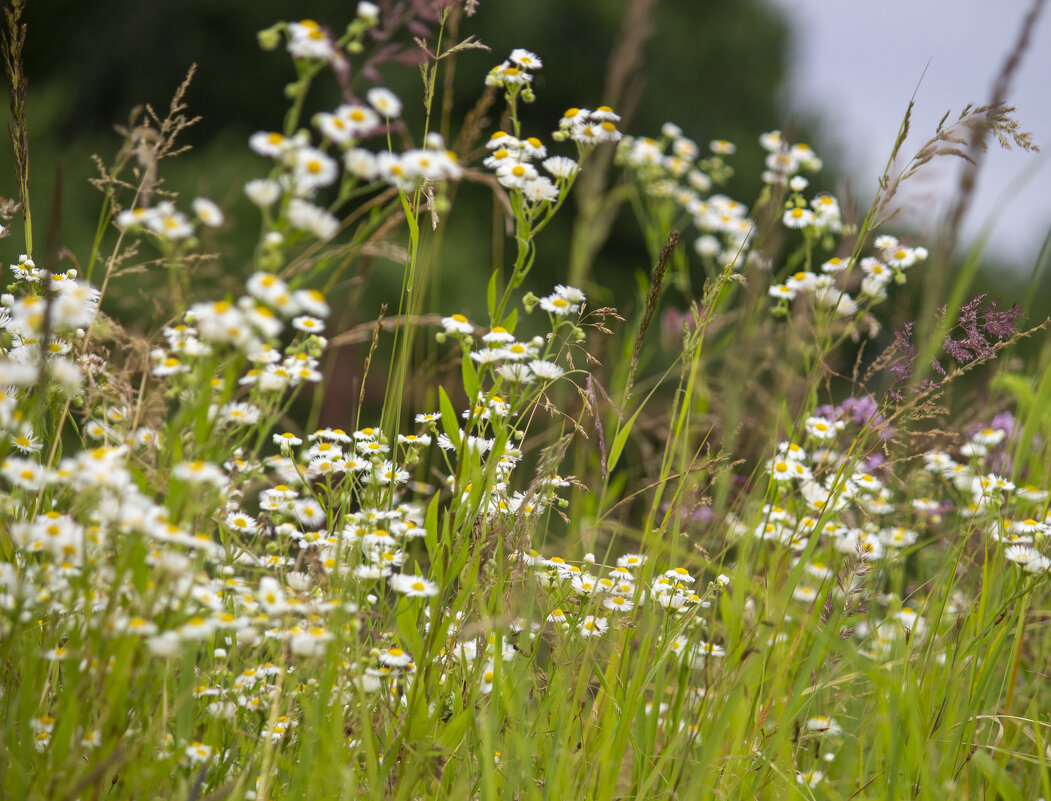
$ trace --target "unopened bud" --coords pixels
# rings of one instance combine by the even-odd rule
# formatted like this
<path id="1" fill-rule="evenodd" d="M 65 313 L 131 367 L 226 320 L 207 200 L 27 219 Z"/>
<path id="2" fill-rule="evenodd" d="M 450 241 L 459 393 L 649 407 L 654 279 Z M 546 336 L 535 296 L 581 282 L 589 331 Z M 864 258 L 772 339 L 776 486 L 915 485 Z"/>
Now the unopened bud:
<path id="1" fill-rule="evenodd" d="M 277 48 L 280 43 L 281 35 L 281 31 L 285 23 L 278 23 L 268 28 L 257 33 L 257 38 L 260 48 L 265 51 L 271 51 Z"/>

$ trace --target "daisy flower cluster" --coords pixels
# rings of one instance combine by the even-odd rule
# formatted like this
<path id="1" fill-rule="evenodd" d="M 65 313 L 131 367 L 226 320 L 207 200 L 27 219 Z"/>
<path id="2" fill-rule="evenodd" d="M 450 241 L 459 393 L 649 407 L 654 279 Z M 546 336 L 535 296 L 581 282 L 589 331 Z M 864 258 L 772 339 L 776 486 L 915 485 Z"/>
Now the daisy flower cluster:
<path id="1" fill-rule="evenodd" d="M 520 195 L 531 209 L 541 204 L 555 203 L 569 189 L 578 171 L 578 162 L 563 156 L 547 156 L 547 149 L 540 139 L 533 137 L 521 140 L 501 130 L 492 134 L 486 145 L 491 154 L 483 160 L 483 165 L 493 171 L 502 186 Z M 548 175 L 541 175 L 534 164 L 538 160 Z"/>
<path id="2" fill-rule="evenodd" d="M 409 470 L 419 459 L 420 451 L 434 442 L 428 433 L 398 435 L 396 443 L 390 443 L 380 430 L 369 426 L 349 434 L 341 429 L 328 428 L 316 431 L 304 438 L 287 431 L 273 434 L 272 441 L 281 452 L 265 459 L 264 465 L 275 473 L 281 487 L 279 491 L 263 490 L 258 505 L 272 517 L 284 515 L 300 524 L 317 528 L 331 521 L 330 509 L 382 504 L 400 496 L 411 478 Z M 299 488 L 307 494 L 300 496 L 290 488 Z M 415 528 L 416 522 L 407 521 L 406 528 Z"/>
<path id="3" fill-rule="evenodd" d="M 473 418 L 480 420 L 517 414 L 541 392 L 546 385 L 564 376 L 567 370 L 559 363 L 560 351 L 566 344 L 567 338 L 579 338 L 580 331 L 576 323 L 586 300 L 585 293 L 573 287 L 558 284 L 552 293 L 540 299 L 528 294 L 524 302 L 527 313 L 537 307 L 547 312 L 551 329 L 549 334 L 520 340 L 504 326 L 496 325 L 476 338 L 476 328 L 464 314 L 454 314 L 441 319 L 443 331 L 437 336 L 441 342 L 450 337 L 456 339 L 480 371 L 480 376 L 491 389 L 479 391 L 479 401 L 472 413 Z M 499 397 L 505 393 L 509 395 L 510 406 Z"/>
<path id="4" fill-rule="evenodd" d="M 261 393 L 270 393 L 321 380 L 317 357 L 324 346 L 324 318 L 329 315 L 329 307 L 322 293 L 312 289 L 291 289 L 285 281 L 269 273 L 259 272 L 248 278 L 245 294 L 236 301 L 223 300 L 195 303 L 186 313 L 182 324 L 166 327 L 163 332 L 168 346 L 151 350 L 152 371 L 155 377 L 165 378 L 193 372 L 195 366 L 231 353 L 244 358 L 252 365 L 238 380 L 242 386 L 255 388 Z M 296 332 L 291 342 L 282 350 L 277 343 L 287 324 Z M 237 415 L 230 417 L 224 412 L 224 422 L 238 422 Z M 223 408 L 239 408 L 231 400 Z"/>
<path id="5" fill-rule="evenodd" d="M 92 368 L 91 360 L 76 353 L 98 310 L 98 291 L 79 278 L 75 269 L 56 274 L 37 267 L 34 260 L 23 254 L 18 263 L 8 265 L 14 280 L 0 297 L 0 387 L 7 391 L 0 392 L 0 427 L 12 440 L 15 448 L 23 452 L 40 450 L 30 421 L 20 417 L 15 410 L 21 392 L 43 381 L 49 381 L 68 398 L 80 391 L 85 371 Z"/>
<path id="6" fill-rule="evenodd" d="M 346 59 L 344 53 L 359 52 L 363 33 L 379 23 L 380 7 L 368 0 L 357 2 L 355 17 L 347 27 L 345 34 L 337 39 L 328 29 L 312 19 L 305 19 L 295 22 L 279 23 L 260 33 L 260 42 L 265 49 L 272 49 L 278 45 L 283 32 L 287 51 L 295 60 L 309 64 L 313 62 L 338 66 Z"/>
<path id="7" fill-rule="evenodd" d="M 902 246 L 894 236 L 882 235 L 874 240 L 878 255 L 864 257 L 857 262 L 857 273 L 851 260 L 832 256 L 820 265 L 820 272 L 805 270 L 795 272 L 782 282 L 771 286 L 767 293 L 778 302 L 776 312 L 787 314 L 789 302 L 801 295 L 807 296 L 815 306 L 835 315 L 850 317 L 887 299 L 886 288 L 892 281 L 901 285 L 906 282 L 905 269 L 927 257 L 927 249 L 920 247 L 913 248 Z M 853 296 L 847 286 L 856 287 Z"/>
<path id="8" fill-rule="evenodd" d="M 594 109 L 572 107 L 565 111 L 559 121 L 559 127 L 552 137 L 557 141 L 574 141 L 582 158 L 596 145 L 607 143 L 616 143 L 621 141 L 623 137 L 617 126 L 621 118 L 611 107 L 602 105 Z"/>
<path id="9" fill-rule="evenodd" d="M 504 315 L 513 290 L 521 286 L 532 267 L 536 254 L 534 239 L 547 225 L 563 203 L 585 159 L 600 143 L 617 141 L 622 137 L 615 124 L 621 119 L 610 107 L 602 106 L 595 110 L 572 108 L 566 111 L 552 137 L 557 142 L 574 141 L 578 154 L 575 160 L 565 156 L 549 155 L 547 147 L 540 138 L 523 136 L 517 101 L 531 102 L 535 97 L 530 85 L 533 72 L 543 66 L 540 57 L 520 47 L 514 50 L 509 59 L 491 70 L 486 80 L 487 85 L 502 87 L 510 121 L 509 131 L 500 130 L 493 133 L 485 146 L 489 152 L 482 165 L 494 172 L 497 182 L 508 190 L 510 215 L 513 219 L 517 252 L 512 273 L 506 281 L 503 297 L 490 311 L 494 325 L 501 326 L 506 322 Z M 538 163 L 548 175 L 541 175 Z"/>
<path id="10" fill-rule="evenodd" d="M 782 136 L 780 131 L 772 131 L 760 136 L 760 144 L 767 152 L 763 179 L 768 184 L 788 190 L 791 194 L 782 218 L 782 223 L 789 228 L 838 234 L 844 230 L 840 207 L 836 198 L 826 193 L 819 194 L 807 202 L 802 193 L 809 187 L 809 181 L 800 172 L 819 172 L 823 164 L 808 144 L 789 144 Z"/>
<path id="11" fill-rule="evenodd" d="M 544 557 L 534 548 L 517 554 L 523 565 L 532 571 L 538 593 L 537 603 L 545 618 L 530 625 L 552 643 L 551 648 L 588 646 L 620 630 L 643 631 L 653 627 L 660 632 L 657 657 L 696 671 L 711 671 L 713 663 L 725 655 L 727 646 L 718 644 L 711 637 L 707 611 L 732 582 L 728 576 L 721 574 L 700 585 L 694 572 L 682 565 L 661 570 L 643 553 L 625 553 L 603 568 L 590 553 L 579 562 L 559 556 Z M 682 720 L 688 716 L 688 710 L 682 710 Z"/>
<path id="12" fill-rule="evenodd" d="M 1051 531 L 1051 513 L 1047 513 L 1048 489 L 1031 484 L 1017 486 L 1008 476 L 1011 471 L 1002 446 L 1018 433 L 994 423 L 981 426 L 959 447 L 957 459 L 943 450 L 929 450 L 923 454 L 924 468 L 934 479 L 932 490 L 940 489 L 946 500 L 930 509 L 933 513 L 954 512 L 969 523 L 968 528 L 983 531 L 1005 561 L 1024 573 L 1042 575 L 1051 571 L 1051 543 L 1048 536 Z M 921 499 L 922 508 L 928 508 L 928 499 Z"/>
<path id="13" fill-rule="evenodd" d="M 800 175 L 804 172 L 817 172 L 821 170 L 823 162 L 809 145 L 802 143 L 793 144 L 787 141 L 779 130 L 774 130 L 760 135 L 759 140 L 760 145 L 767 153 L 763 178 L 765 183 L 775 185 L 783 185 L 797 178 L 795 191 L 801 191 L 806 185 L 806 179 Z"/>
<path id="14" fill-rule="evenodd" d="M 565 112 L 553 137 L 555 141 L 574 141 L 577 146 L 577 160 L 557 155 L 549 155 L 547 146 L 539 138 L 522 136 L 516 101 L 520 96 L 528 102 L 534 97 L 530 87 L 533 71 L 542 68 L 542 61 L 536 54 L 521 48 L 514 49 L 509 58 L 491 70 L 486 80 L 486 85 L 504 87 L 514 132 L 495 131 L 485 145 L 490 152 L 482 164 L 494 172 L 498 182 L 513 193 L 513 207 L 523 202 L 526 206 L 524 213 L 531 226 L 539 210 L 546 212 L 537 229 L 546 221 L 568 192 L 579 170 L 579 165 L 598 144 L 617 141 L 622 137 L 615 124 L 621 119 L 610 107 L 602 106 L 595 110 L 572 108 Z M 548 175 L 542 175 L 536 164 L 541 166 Z"/>
<path id="15" fill-rule="evenodd" d="M 262 210 L 272 229 L 266 244 L 279 248 L 288 232 L 303 231 L 320 240 L 329 240 L 339 231 L 339 221 L 332 211 L 314 202 L 315 195 L 324 188 L 339 185 L 336 208 L 354 194 L 356 188 L 373 186 L 381 182 L 411 193 L 425 184 L 438 185 L 450 180 L 458 180 L 461 173 L 455 154 L 445 149 L 441 135 L 428 134 L 423 148 L 397 153 L 390 151 L 373 152 L 359 146 L 361 140 L 382 134 L 401 113 L 401 103 L 390 90 L 377 87 L 367 91 L 367 103 L 348 103 L 315 116 L 314 123 L 321 140 L 317 145 L 312 143 L 310 133 L 304 128 L 291 137 L 275 132 L 260 131 L 250 136 L 249 145 L 254 152 L 274 160 L 274 168 L 268 177 L 249 181 L 244 188 L 249 199 Z M 279 212 L 277 218 L 272 220 L 272 208 L 277 203 Z"/>
<path id="16" fill-rule="evenodd" d="M 685 567 L 679 566 L 662 571 L 644 568 L 649 559 L 641 553 L 623 553 L 602 577 L 595 574 L 599 566 L 591 555 L 578 564 L 559 556 L 543 557 L 534 548 L 519 554 L 521 561 L 533 570 L 535 580 L 543 592 L 541 603 L 555 608 L 547 614 L 547 622 L 560 624 L 564 631 L 573 632 L 586 639 L 606 634 L 611 623 L 630 627 L 632 616 L 627 614 L 644 606 L 647 602 L 654 603 L 664 612 L 671 613 L 682 619 L 711 606 L 711 599 L 729 585 L 729 578 L 721 575 L 699 591 L 695 585 L 696 577 Z M 683 648 L 687 641 L 677 636 L 669 641 L 670 652 L 681 657 L 691 653 Z M 721 646 L 705 647 L 709 655 L 721 656 L 725 652 Z"/>
<path id="17" fill-rule="evenodd" d="M 817 270 L 813 269 L 815 249 L 835 252 L 837 238 L 845 231 L 839 204 L 834 196 L 823 192 L 807 200 L 803 193 L 809 182 L 798 172 L 802 170 L 817 171 L 822 164 L 808 145 L 788 145 L 778 131 L 761 136 L 761 142 L 768 151 L 766 181 L 776 186 L 786 186 L 790 194 L 781 220 L 785 228 L 803 231 L 806 262 L 805 269 L 796 271 L 768 289 L 769 296 L 777 301 L 774 311 L 780 316 L 789 315 L 789 303 L 801 295 L 806 295 L 814 307 L 834 316 L 851 317 L 887 299 L 886 287 L 892 282 L 905 284 L 907 268 L 926 259 L 928 254 L 926 248 L 904 246 L 892 235 L 879 235 L 874 241 L 875 254 L 856 260 L 832 256 L 823 261 Z"/>
<path id="18" fill-rule="evenodd" d="M 143 232 L 166 244 L 189 241 L 196 233 L 199 226 L 214 228 L 222 226 L 225 220 L 224 214 L 214 202 L 206 198 L 198 197 L 192 201 L 193 216 L 189 217 L 177 209 L 172 201 L 163 201 L 152 207 L 138 207 L 121 211 L 116 217 L 116 225 L 123 230 Z"/>
<path id="19" fill-rule="evenodd" d="M 539 401 L 550 385 L 568 373 L 560 362 L 568 359 L 569 340 L 579 338 L 578 321 L 586 300 L 584 293 L 573 287 L 558 284 L 550 295 L 540 298 L 529 295 L 523 301 L 527 313 L 538 307 L 547 312 L 550 333 L 521 341 L 507 327 L 496 325 L 477 337 L 475 327 L 465 315 L 455 314 L 442 318 L 438 340 L 455 339 L 473 364 L 471 386 L 467 388 L 475 397 L 474 405 L 459 416 L 466 423 L 462 428 L 445 413 L 435 412 L 418 415 L 417 422 L 429 424 L 440 448 L 448 454 L 479 459 L 489 459 L 496 476 L 481 493 L 480 511 L 491 517 L 512 516 L 536 516 L 557 500 L 553 490 L 570 485 L 568 481 L 546 476 L 530 494 L 509 490 L 509 475 L 523 454 L 514 444 L 525 435 L 518 423 Z M 458 471 L 450 461 L 449 486 L 462 493 L 464 501 L 480 495 L 473 485 L 459 486 L 455 478 Z"/>
<path id="20" fill-rule="evenodd" d="M 735 145 L 725 140 L 713 140 L 704 151 L 698 143 L 684 135 L 680 127 L 670 122 L 663 125 L 660 138 L 627 137 L 619 144 L 616 160 L 631 176 L 638 186 L 649 215 L 662 230 L 670 230 L 691 221 L 699 234 L 693 245 L 698 255 L 721 266 L 735 262 L 744 254 L 754 233 L 754 223 L 748 216 L 747 206 L 722 194 L 712 192 L 714 188 L 725 183 L 734 172 L 726 159 L 737 151 Z"/>
<path id="21" fill-rule="evenodd" d="M 558 130 L 552 134 L 556 142 L 571 141 L 577 144 L 577 161 L 563 156 L 548 156 L 547 146 L 536 137 L 521 138 L 516 101 L 521 92 L 525 100 L 533 99 L 531 88 L 532 72 L 543 66 L 538 55 L 521 48 L 513 50 L 509 59 L 491 70 L 486 80 L 487 85 L 504 87 L 515 134 L 497 130 L 485 146 L 492 152 L 482 163 L 495 172 L 500 183 L 509 189 L 520 190 L 529 203 L 552 202 L 567 191 L 578 171 L 578 165 L 596 145 L 606 142 L 618 142 L 622 136 L 616 127 L 621 118 L 609 106 L 601 106 L 594 110 L 573 107 L 567 110 L 560 119 Z M 541 176 L 533 163 L 538 161 L 551 177 Z"/>
<path id="22" fill-rule="evenodd" d="M 877 453 L 860 460 L 837 447 L 858 441 L 865 430 L 877 436 L 887 433 L 875 404 L 862 399 L 837 407 L 825 407 L 802 422 L 805 438 L 799 442 L 783 441 L 764 468 L 770 479 L 770 498 L 748 517 L 732 516 L 726 521 L 735 538 L 751 537 L 791 556 L 796 578 L 790 596 L 803 606 L 847 604 L 865 575 L 875 570 L 880 577 L 901 568 L 906 557 L 959 532 L 989 537 L 1003 565 L 1013 565 L 1020 573 L 1045 578 L 1051 570 L 1048 554 L 1051 519 L 1047 512 L 1048 490 L 1032 486 L 1020 487 L 990 469 L 991 460 L 1003 457 L 991 451 L 1009 435 L 1003 427 L 981 426 L 960 449 L 965 456 L 960 462 L 941 449 L 923 453 L 923 469 L 907 478 L 897 476 Z M 855 628 L 862 654 L 873 659 L 890 659 L 910 639 L 916 645 L 933 633 L 921 613 L 925 601 L 913 597 L 905 607 L 892 596 L 883 600 L 891 608 L 883 619 L 871 619 Z"/>
<path id="23" fill-rule="evenodd" d="M 533 97 L 530 87 L 533 79 L 533 73 L 543 67 L 543 63 L 539 56 L 523 48 L 515 48 L 508 58 L 495 67 L 491 68 L 485 79 L 485 85 L 498 88 L 503 88 L 508 97 L 513 99 L 521 95 L 526 102 L 530 102 Z"/>
<path id="24" fill-rule="evenodd" d="M 459 179 L 462 172 L 456 155 L 446 148 L 442 136 L 433 132 L 426 136 L 422 146 L 395 153 L 390 144 L 390 132 L 399 125 L 403 104 L 395 93 L 379 85 L 366 91 L 363 99 L 350 99 L 331 111 L 318 112 L 312 119 L 312 129 L 298 127 L 298 115 L 291 118 L 286 132 L 258 131 L 249 138 L 249 148 L 274 162 L 269 175 L 246 182 L 245 195 L 261 209 L 268 232 L 264 244 L 276 261 L 283 247 L 305 234 L 325 242 L 341 230 L 337 212 L 352 199 L 384 185 L 394 186 L 404 193 L 434 189 L 440 193 L 447 181 Z M 279 24 L 260 37 L 272 43 L 284 32 L 291 55 L 306 62 L 297 64 L 301 79 L 291 86 L 295 94 L 305 96 L 318 67 L 310 62 L 324 63 L 344 59 L 340 51 L 358 52 L 364 32 L 378 22 L 379 10 L 375 3 L 359 2 L 357 18 L 337 42 L 324 27 L 311 20 Z M 388 148 L 376 152 L 360 146 L 365 140 L 386 135 Z M 319 194 L 329 198 L 334 190 L 335 199 L 326 204 L 319 202 Z"/>

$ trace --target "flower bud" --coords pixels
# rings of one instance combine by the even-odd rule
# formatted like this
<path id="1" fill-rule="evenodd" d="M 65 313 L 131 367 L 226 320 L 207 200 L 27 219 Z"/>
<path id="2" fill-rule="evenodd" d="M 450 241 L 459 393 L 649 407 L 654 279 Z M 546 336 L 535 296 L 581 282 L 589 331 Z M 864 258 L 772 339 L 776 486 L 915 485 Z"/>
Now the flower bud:
<path id="1" fill-rule="evenodd" d="M 277 48 L 280 43 L 281 38 L 280 34 L 285 23 L 278 23 L 258 33 L 257 38 L 260 48 L 265 51 L 271 51 Z"/>

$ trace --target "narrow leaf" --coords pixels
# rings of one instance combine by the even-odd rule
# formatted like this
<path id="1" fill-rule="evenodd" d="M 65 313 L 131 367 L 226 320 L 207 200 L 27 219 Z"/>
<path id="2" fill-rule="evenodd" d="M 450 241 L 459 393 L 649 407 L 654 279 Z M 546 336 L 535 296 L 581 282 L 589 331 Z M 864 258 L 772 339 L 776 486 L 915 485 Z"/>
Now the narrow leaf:
<path id="1" fill-rule="evenodd" d="M 615 468 L 628 437 L 637 418 L 642 409 L 641 405 L 640 407 L 632 416 L 618 431 L 614 438 L 610 451 L 607 466 L 608 471 L 611 472 Z"/>
<path id="2" fill-rule="evenodd" d="M 468 398 L 472 404 L 479 394 L 480 385 L 475 367 L 469 353 L 465 352 L 462 359 L 462 376 L 464 388 Z"/>
<path id="3" fill-rule="evenodd" d="M 456 413 L 444 389 L 445 388 L 439 387 L 439 406 L 440 410 L 442 427 L 444 432 L 457 450 L 460 446 L 460 438 L 459 427 Z"/>

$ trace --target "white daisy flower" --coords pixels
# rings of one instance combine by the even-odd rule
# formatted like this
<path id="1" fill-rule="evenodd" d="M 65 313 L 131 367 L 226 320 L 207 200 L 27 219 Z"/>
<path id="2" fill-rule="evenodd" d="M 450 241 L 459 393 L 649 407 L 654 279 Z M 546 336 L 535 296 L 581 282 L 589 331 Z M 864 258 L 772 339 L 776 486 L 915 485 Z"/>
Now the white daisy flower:
<path id="1" fill-rule="evenodd" d="M 564 375 L 564 370 L 558 365 L 552 362 L 543 360 L 534 360 L 529 363 L 530 370 L 539 378 L 543 380 L 552 381 L 557 379 Z"/>
<path id="2" fill-rule="evenodd" d="M 392 92 L 386 88 L 376 87 L 367 92 L 366 96 L 368 101 L 376 111 L 387 120 L 394 119 L 400 116 L 402 109 L 402 104 L 399 98 Z"/>
<path id="3" fill-rule="evenodd" d="M 414 575 L 400 574 L 395 574 L 388 577 L 388 583 L 392 590 L 410 597 L 430 597 L 438 594 L 439 589 L 437 584 L 433 582 Z"/>

